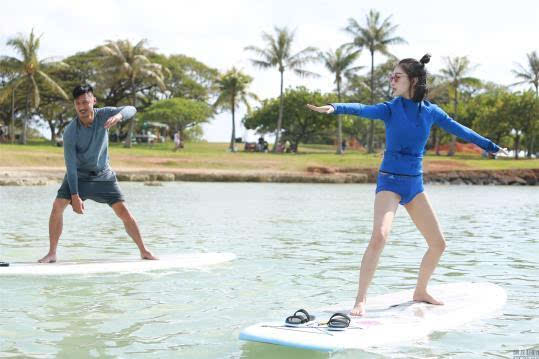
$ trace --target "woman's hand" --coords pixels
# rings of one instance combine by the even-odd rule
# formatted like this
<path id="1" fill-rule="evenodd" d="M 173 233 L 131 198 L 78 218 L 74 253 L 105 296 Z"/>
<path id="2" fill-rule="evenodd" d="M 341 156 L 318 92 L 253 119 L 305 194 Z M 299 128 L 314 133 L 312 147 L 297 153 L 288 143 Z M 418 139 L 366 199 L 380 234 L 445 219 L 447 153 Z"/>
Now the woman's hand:
<path id="1" fill-rule="evenodd" d="M 334 112 L 334 107 L 330 105 L 326 105 L 319 107 L 309 104 L 307 104 L 306 107 L 311 110 L 317 112 L 321 113 L 330 114 Z"/>

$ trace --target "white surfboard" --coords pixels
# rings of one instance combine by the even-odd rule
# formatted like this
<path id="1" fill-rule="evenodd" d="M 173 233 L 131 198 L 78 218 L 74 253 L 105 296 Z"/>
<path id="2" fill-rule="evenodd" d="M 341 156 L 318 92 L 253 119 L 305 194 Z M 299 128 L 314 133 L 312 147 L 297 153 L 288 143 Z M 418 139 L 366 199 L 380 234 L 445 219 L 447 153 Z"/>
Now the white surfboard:
<path id="1" fill-rule="evenodd" d="M 0 267 L 0 276 L 29 275 L 33 276 L 58 275 L 76 275 L 106 273 L 124 273 L 154 271 L 171 269 L 190 268 L 198 268 L 230 261 L 237 257 L 231 253 L 190 253 L 188 254 L 182 254 L 158 256 L 159 260 L 143 260 L 139 258 L 135 258 L 115 260 L 103 260 L 59 261 L 55 263 L 40 263 L 34 262 L 16 263 L 10 263 L 10 267 Z"/>
<path id="2" fill-rule="evenodd" d="M 302 327 L 286 327 L 284 321 L 286 316 L 292 315 L 296 308 L 287 312 L 277 321 L 256 324 L 246 328 L 240 334 L 240 339 L 250 341 L 274 344 L 291 347 L 323 351 L 337 351 L 347 349 L 362 349 L 384 345 L 410 343 L 423 338 L 435 331 L 454 329 L 461 325 L 484 317 L 497 311 L 502 308 L 507 298 L 505 290 L 497 285 L 486 282 L 476 283 L 465 282 L 429 286 L 429 291 L 435 298 L 439 298 L 445 304 L 441 306 L 411 301 L 413 294 L 413 289 L 382 295 L 368 297 L 365 317 L 353 317 L 350 326 L 343 331 L 329 331 L 324 323 L 334 313 L 339 312 L 348 314 L 354 302 L 346 303 L 310 312 L 309 307 L 305 309 L 316 316 L 316 320 L 308 323 Z"/>

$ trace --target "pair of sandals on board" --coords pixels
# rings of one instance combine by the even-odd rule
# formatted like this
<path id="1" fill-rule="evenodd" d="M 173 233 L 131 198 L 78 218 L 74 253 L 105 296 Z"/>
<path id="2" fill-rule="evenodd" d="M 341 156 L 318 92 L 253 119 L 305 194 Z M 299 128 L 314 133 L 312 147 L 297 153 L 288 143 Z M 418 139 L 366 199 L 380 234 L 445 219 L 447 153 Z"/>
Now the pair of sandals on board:
<path id="1" fill-rule="evenodd" d="M 298 309 L 294 314 L 290 316 L 285 319 L 285 325 L 292 327 L 302 327 L 307 326 L 309 322 L 314 321 L 315 317 L 314 315 L 310 315 L 307 311 L 303 309 Z M 318 325 L 327 325 L 328 330 L 338 331 L 342 331 L 349 327 L 351 320 L 349 316 L 343 313 L 336 313 L 331 316 L 327 322 L 323 323 L 318 323 Z"/>

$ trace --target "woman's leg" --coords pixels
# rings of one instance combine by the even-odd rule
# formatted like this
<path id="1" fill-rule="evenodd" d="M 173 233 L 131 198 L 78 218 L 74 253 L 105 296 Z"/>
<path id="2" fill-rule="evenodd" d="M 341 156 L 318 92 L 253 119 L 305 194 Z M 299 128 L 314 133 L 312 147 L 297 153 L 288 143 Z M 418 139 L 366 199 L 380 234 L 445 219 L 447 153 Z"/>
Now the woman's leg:
<path id="1" fill-rule="evenodd" d="M 400 196 L 394 192 L 386 191 L 380 191 L 375 195 L 373 229 L 371 239 L 362 259 L 360 273 L 358 292 L 355 305 L 351 312 L 352 315 L 363 315 L 365 312 L 365 307 L 367 290 L 371 282 L 379 260 L 380 255 L 388 238 L 392 223 L 400 200 Z"/>
<path id="2" fill-rule="evenodd" d="M 446 245 L 439 223 L 425 192 L 421 192 L 411 202 L 405 205 L 405 207 L 416 226 L 426 240 L 428 245 L 428 249 L 423 258 L 421 264 L 417 283 L 414 295 L 413 300 L 427 302 L 433 304 L 443 304 L 441 301 L 437 300 L 427 293 L 427 284 L 439 261 L 442 254 L 445 249 Z"/>

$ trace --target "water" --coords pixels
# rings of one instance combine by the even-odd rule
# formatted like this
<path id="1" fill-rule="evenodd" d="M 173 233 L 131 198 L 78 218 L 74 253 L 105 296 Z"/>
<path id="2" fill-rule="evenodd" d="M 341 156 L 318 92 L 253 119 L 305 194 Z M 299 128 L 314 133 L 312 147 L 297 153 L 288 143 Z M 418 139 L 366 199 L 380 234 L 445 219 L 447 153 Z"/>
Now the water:
<path id="1" fill-rule="evenodd" d="M 238 341 L 240 329 L 256 322 L 284 317 L 299 307 L 314 308 L 354 299 L 357 286 L 358 267 L 371 232 L 374 185 L 258 184 L 230 183 L 176 183 L 149 188 L 139 183 L 122 183 L 129 207 L 139 222 L 147 246 L 156 254 L 191 252 L 234 252 L 238 257 L 235 261 L 202 270 L 180 270 L 161 273 L 48 277 L 5 277 L 1 279 L 0 316 L 0 357 L 71 358 L 328 358 L 327 354 Z M 513 358 L 513 349 L 539 349 L 539 253 L 539 191 L 535 187 L 461 186 L 429 185 L 427 190 L 444 230 L 448 247 L 431 283 L 487 280 L 502 286 L 508 291 L 508 302 L 501 315 L 469 324 L 455 331 L 435 333 L 409 345 L 380 348 L 373 352 L 349 351 L 328 355 L 334 358 L 377 358 L 394 357 L 417 358 Z M 0 261 L 36 261 L 48 251 L 48 215 L 58 186 L 42 187 L 0 187 Z M 110 259 L 136 255 L 136 247 L 127 237 L 121 224 L 108 206 L 86 201 L 86 215 L 80 216 L 67 209 L 64 218 L 64 230 L 59 249 L 59 259 Z M 426 244 L 401 206 L 369 294 L 380 294 L 413 287 Z"/>

